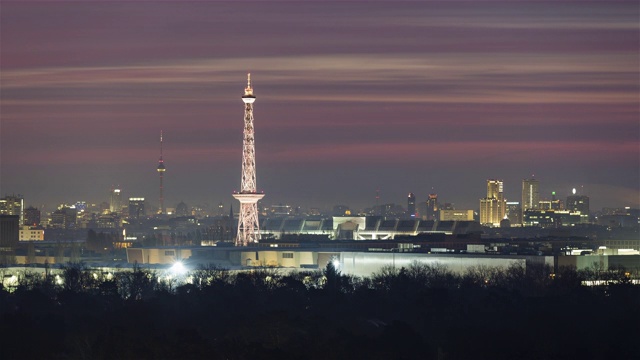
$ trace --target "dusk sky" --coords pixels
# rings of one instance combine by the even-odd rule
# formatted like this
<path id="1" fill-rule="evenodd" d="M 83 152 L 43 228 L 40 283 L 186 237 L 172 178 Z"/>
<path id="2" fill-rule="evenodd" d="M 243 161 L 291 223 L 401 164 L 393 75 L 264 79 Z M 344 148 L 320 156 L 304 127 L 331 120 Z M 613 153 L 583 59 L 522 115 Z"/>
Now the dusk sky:
<path id="1" fill-rule="evenodd" d="M 108 201 L 108 190 L 117 185 L 126 196 L 146 197 L 152 209 L 158 202 L 159 134 L 164 130 L 165 206 L 174 207 L 181 200 L 192 206 L 206 203 L 239 206 L 230 194 L 240 187 L 243 114 L 242 96 L 247 72 L 251 72 L 255 97 L 257 187 L 265 192 L 264 204 L 287 204 L 326 208 L 340 203 L 358 209 L 375 205 L 376 188 L 380 190 L 380 203 L 406 204 L 407 193 L 413 192 L 421 202 L 432 192 L 459 208 L 477 209 L 489 178 L 504 179 L 507 201 L 520 201 L 522 179 L 534 175 L 540 182 L 540 199 L 549 198 L 552 190 L 564 199 L 574 187 L 591 198 L 591 208 L 640 206 L 639 13 L 638 1 L 549 1 L 295 2 L 168 2 L 164 1 L 70 2 L 2 1 L 0 6 L 1 148 L 0 195 L 23 194 L 27 205 L 54 207 L 59 203 Z"/>

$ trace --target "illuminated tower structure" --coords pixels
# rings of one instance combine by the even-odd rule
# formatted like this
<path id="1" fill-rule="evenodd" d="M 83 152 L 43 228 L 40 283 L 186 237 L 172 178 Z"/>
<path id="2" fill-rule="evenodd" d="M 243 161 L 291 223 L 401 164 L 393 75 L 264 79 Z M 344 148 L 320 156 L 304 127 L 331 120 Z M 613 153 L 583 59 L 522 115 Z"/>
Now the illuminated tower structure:
<path id="1" fill-rule="evenodd" d="M 407 209 L 408 217 L 412 219 L 415 218 L 416 212 L 416 198 L 414 194 L 409 192 L 407 202 Z"/>
<path id="2" fill-rule="evenodd" d="M 482 225 L 493 226 L 495 227 L 500 226 L 500 221 L 505 218 L 506 210 L 506 200 L 504 199 L 503 182 L 502 180 L 489 179 L 487 182 L 487 197 L 483 199 L 480 199 L 480 222 Z"/>
<path id="3" fill-rule="evenodd" d="M 256 183 L 255 153 L 253 117 L 253 104 L 256 98 L 253 93 L 251 85 L 250 74 L 248 74 L 247 85 L 242 99 L 245 105 L 244 118 L 243 145 L 242 168 L 241 189 L 239 193 L 234 193 L 233 196 L 240 202 L 240 206 L 236 242 L 236 246 L 247 246 L 251 244 L 257 243 L 260 239 L 257 202 L 264 197 L 265 193 L 258 193 Z"/>
<path id="4" fill-rule="evenodd" d="M 157 168 L 157 172 L 159 173 L 160 184 L 159 191 L 159 206 L 157 214 L 164 214 L 164 198 L 163 179 L 164 173 L 166 170 L 163 159 L 163 146 L 162 148 L 163 140 L 163 133 L 161 129 L 160 140 L 160 154 L 159 163 Z"/>
<path id="5" fill-rule="evenodd" d="M 122 199 L 121 190 L 116 188 L 111 190 L 110 199 L 109 212 L 112 213 L 118 213 L 121 211 L 122 207 Z"/>
<path id="6" fill-rule="evenodd" d="M 439 219 L 439 212 L 438 195 L 434 193 L 433 194 L 429 194 L 428 197 L 426 208 L 426 220 L 434 220 L 434 221 Z"/>
<path id="7" fill-rule="evenodd" d="M 522 198 L 521 207 L 523 212 L 532 209 L 538 209 L 539 205 L 539 184 L 538 180 L 532 177 L 531 179 L 523 179 L 522 184 Z"/>

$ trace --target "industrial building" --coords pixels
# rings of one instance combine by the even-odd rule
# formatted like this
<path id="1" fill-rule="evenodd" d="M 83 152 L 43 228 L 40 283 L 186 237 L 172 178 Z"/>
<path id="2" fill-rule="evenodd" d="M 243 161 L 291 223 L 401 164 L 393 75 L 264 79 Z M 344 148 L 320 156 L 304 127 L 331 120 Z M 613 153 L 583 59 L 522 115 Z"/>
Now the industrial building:
<path id="1" fill-rule="evenodd" d="M 438 233 L 450 235 L 481 233 L 482 229 L 478 222 L 464 220 L 440 221 L 413 219 L 389 219 L 379 216 L 335 216 L 331 218 L 269 218 L 264 221 L 260 231 L 263 238 L 281 239 L 287 235 L 306 235 L 323 236 L 331 240 L 339 239 L 344 240 L 387 240 L 394 239 L 398 236 L 414 236 L 420 234 Z"/>

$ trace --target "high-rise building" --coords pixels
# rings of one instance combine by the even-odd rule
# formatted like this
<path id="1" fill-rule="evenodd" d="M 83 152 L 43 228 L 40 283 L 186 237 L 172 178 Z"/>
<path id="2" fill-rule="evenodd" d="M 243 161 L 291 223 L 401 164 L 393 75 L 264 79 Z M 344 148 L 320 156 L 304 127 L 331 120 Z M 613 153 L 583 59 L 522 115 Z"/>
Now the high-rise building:
<path id="1" fill-rule="evenodd" d="M 532 178 L 530 179 L 523 179 L 522 184 L 522 198 L 521 207 L 523 212 L 527 210 L 534 209 L 538 209 L 539 201 L 539 183 L 537 179 Z"/>
<path id="2" fill-rule="evenodd" d="M 75 229 L 77 224 L 77 215 L 78 213 L 75 207 L 65 205 L 61 205 L 58 209 L 51 214 L 51 221 L 49 226 L 53 228 L 64 229 Z"/>
<path id="3" fill-rule="evenodd" d="M 539 202 L 538 209 L 543 210 L 563 210 L 564 208 L 564 204 L 561 200 L 556 198 L 556 194 L 554 190 L 552 193 L 552 199 L 550 200 L 540 200 Z"/>
<path id="4" fill-rule="evenodd" d="M 129 203 L 128 207 L 129 213 L 129 219 L 137 219 L 135 220 L 142 218 L 146 215 L 145 210 L 145 198 L 139 198 L 131 197 L 133 198 L 129 198 Z"/>
<path id="5" fill-rule="evenodd" d="M 590 210 L 589 207 L 589 197 L 585 195 L 577 195 L 575 187 L 572 191 L 572 195 L 567 196 L 565 207 L 568 210 L 574 212 L 580 212 L 580 214 L 588 218 Z"/>
<path id="6" fill-rule="evenodd" d="M 160 154 L 159 163 L 157 169 L 159 176 L 160 183 L 159 192 L 159 208 L 157 212 L 159 214 L 165 214 L 164 202 L 164 198 L 163 177 L 166 170 L 163 159 L 163 150 L 162 146 L 163 142 L 163 133 L 161 129 L 160 140 Z"/>
<path id="7" fill-rule="evenodd" d="M 24 224 L 24 199 L 22 195 L 18 194 L 19 195 L 10 195 L 0 198 L 0 215 L 18 215 L 19 219 L 20 225 Z"/>
<path id="8" fill-rule="evenodd" d="M 121 211 L 122 205 L 122 197 L 121 190 L 119 189 L 112 189 L 110 196 L 109 212 L 112 213 L 118 213 Z"/>
<path id="9" fill-rule="evenodd" d="M 414 194 L 409 192 L 407 202 L 407 212 L 409 217 L 414 218 L 415 218 L 416 214 L 416 198 Z"/>
<path id="10" fill-rule="evenodd" d="M 20 216 L 16 214 L 17 215 L 0 214 L 0 252 L 14 250 L 19 242 Z"/>
<path id="11" fill-rule="evenodd" d="M 506 216 L 512 226 L 516 224 L 522 224 L 522 217 L 523 213 L 519 202 L 506 202 Z"/>
<path id="12" fill-rule="evenodd" d="M 436 194 L 429 194 L 428 196 L 426 212 L 426 220 L 438 220 L 439 218 L 439 214 L 438 195 Z"/>
<path id="13" fill-rule="evenodd" d="M 253 104 L 256 98 L 251 85 L 250 74 L 248 74 L 247 83 L 242 99 L 245 105 L 244 118 L 243 145 L 243 156 L 242 167 L 241 188 L 240 192 L 232 194 L 240 203 L 240 207 L 236 240 L 236 246 L 246 246 L 253 243 L 257 243 L 260 239 L 259 224 L 257 202 L 264 197 L 265 193 L 257 193 L 256 177 L 255 156 Z"/>
<path id="14" fill-rule="evenodd" d="M 41 221 L 41 211 L 38 209 L 34 207 L 30 206 L 24 210 L 24 221 L 23 225 L 32 226 L 39 226 Z"/>
<path id="15" fill-rule="evenodd" d="M 483 199 L 480 199 L 480 223 L 483 225 L 495 226 L 496 227 L 500 226 L 500 221 L 505 218 L 506 210 L 506 202 L 504 198 L 503 184 L 502 180 L 489 179 L 487 182 L 487 197 Z"/>

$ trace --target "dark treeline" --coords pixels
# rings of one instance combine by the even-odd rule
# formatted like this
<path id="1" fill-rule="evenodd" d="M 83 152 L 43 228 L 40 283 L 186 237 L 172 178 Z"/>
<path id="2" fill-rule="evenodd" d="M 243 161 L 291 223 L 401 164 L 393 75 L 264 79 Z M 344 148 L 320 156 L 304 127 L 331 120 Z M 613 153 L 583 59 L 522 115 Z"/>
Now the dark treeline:
<path id="1" fill-rule="evenodd" d="M 0 291 L 1 354 L 4 359 L 379 359 L 640 359 L 640 286 L 632 285 L 624 269 L 577 271 L 573 268 L 563 268 L 554 273 L 544 266 L 512 267 L 508 269 L 473 267 L 460 277 L 439 264 L 432 266 L 416 263 L 404 269 L 385 268 L 367 279 L 343 275 L 330 263 L 323 271 L 290 273 L 274 268 L 260 268 L 250 272 L 232 272 L 212 266 L 202 266 L 191 273 L 193 283 L 185 284 L 138 267 L 113 274 L 97 273 L 81 264 L 67 264 L 59 278 L 51 274 L 24 277 L 15 288 Z M 607 279 L 607 285 L 589 287 L 580 285 L 582 280 Z"/>

